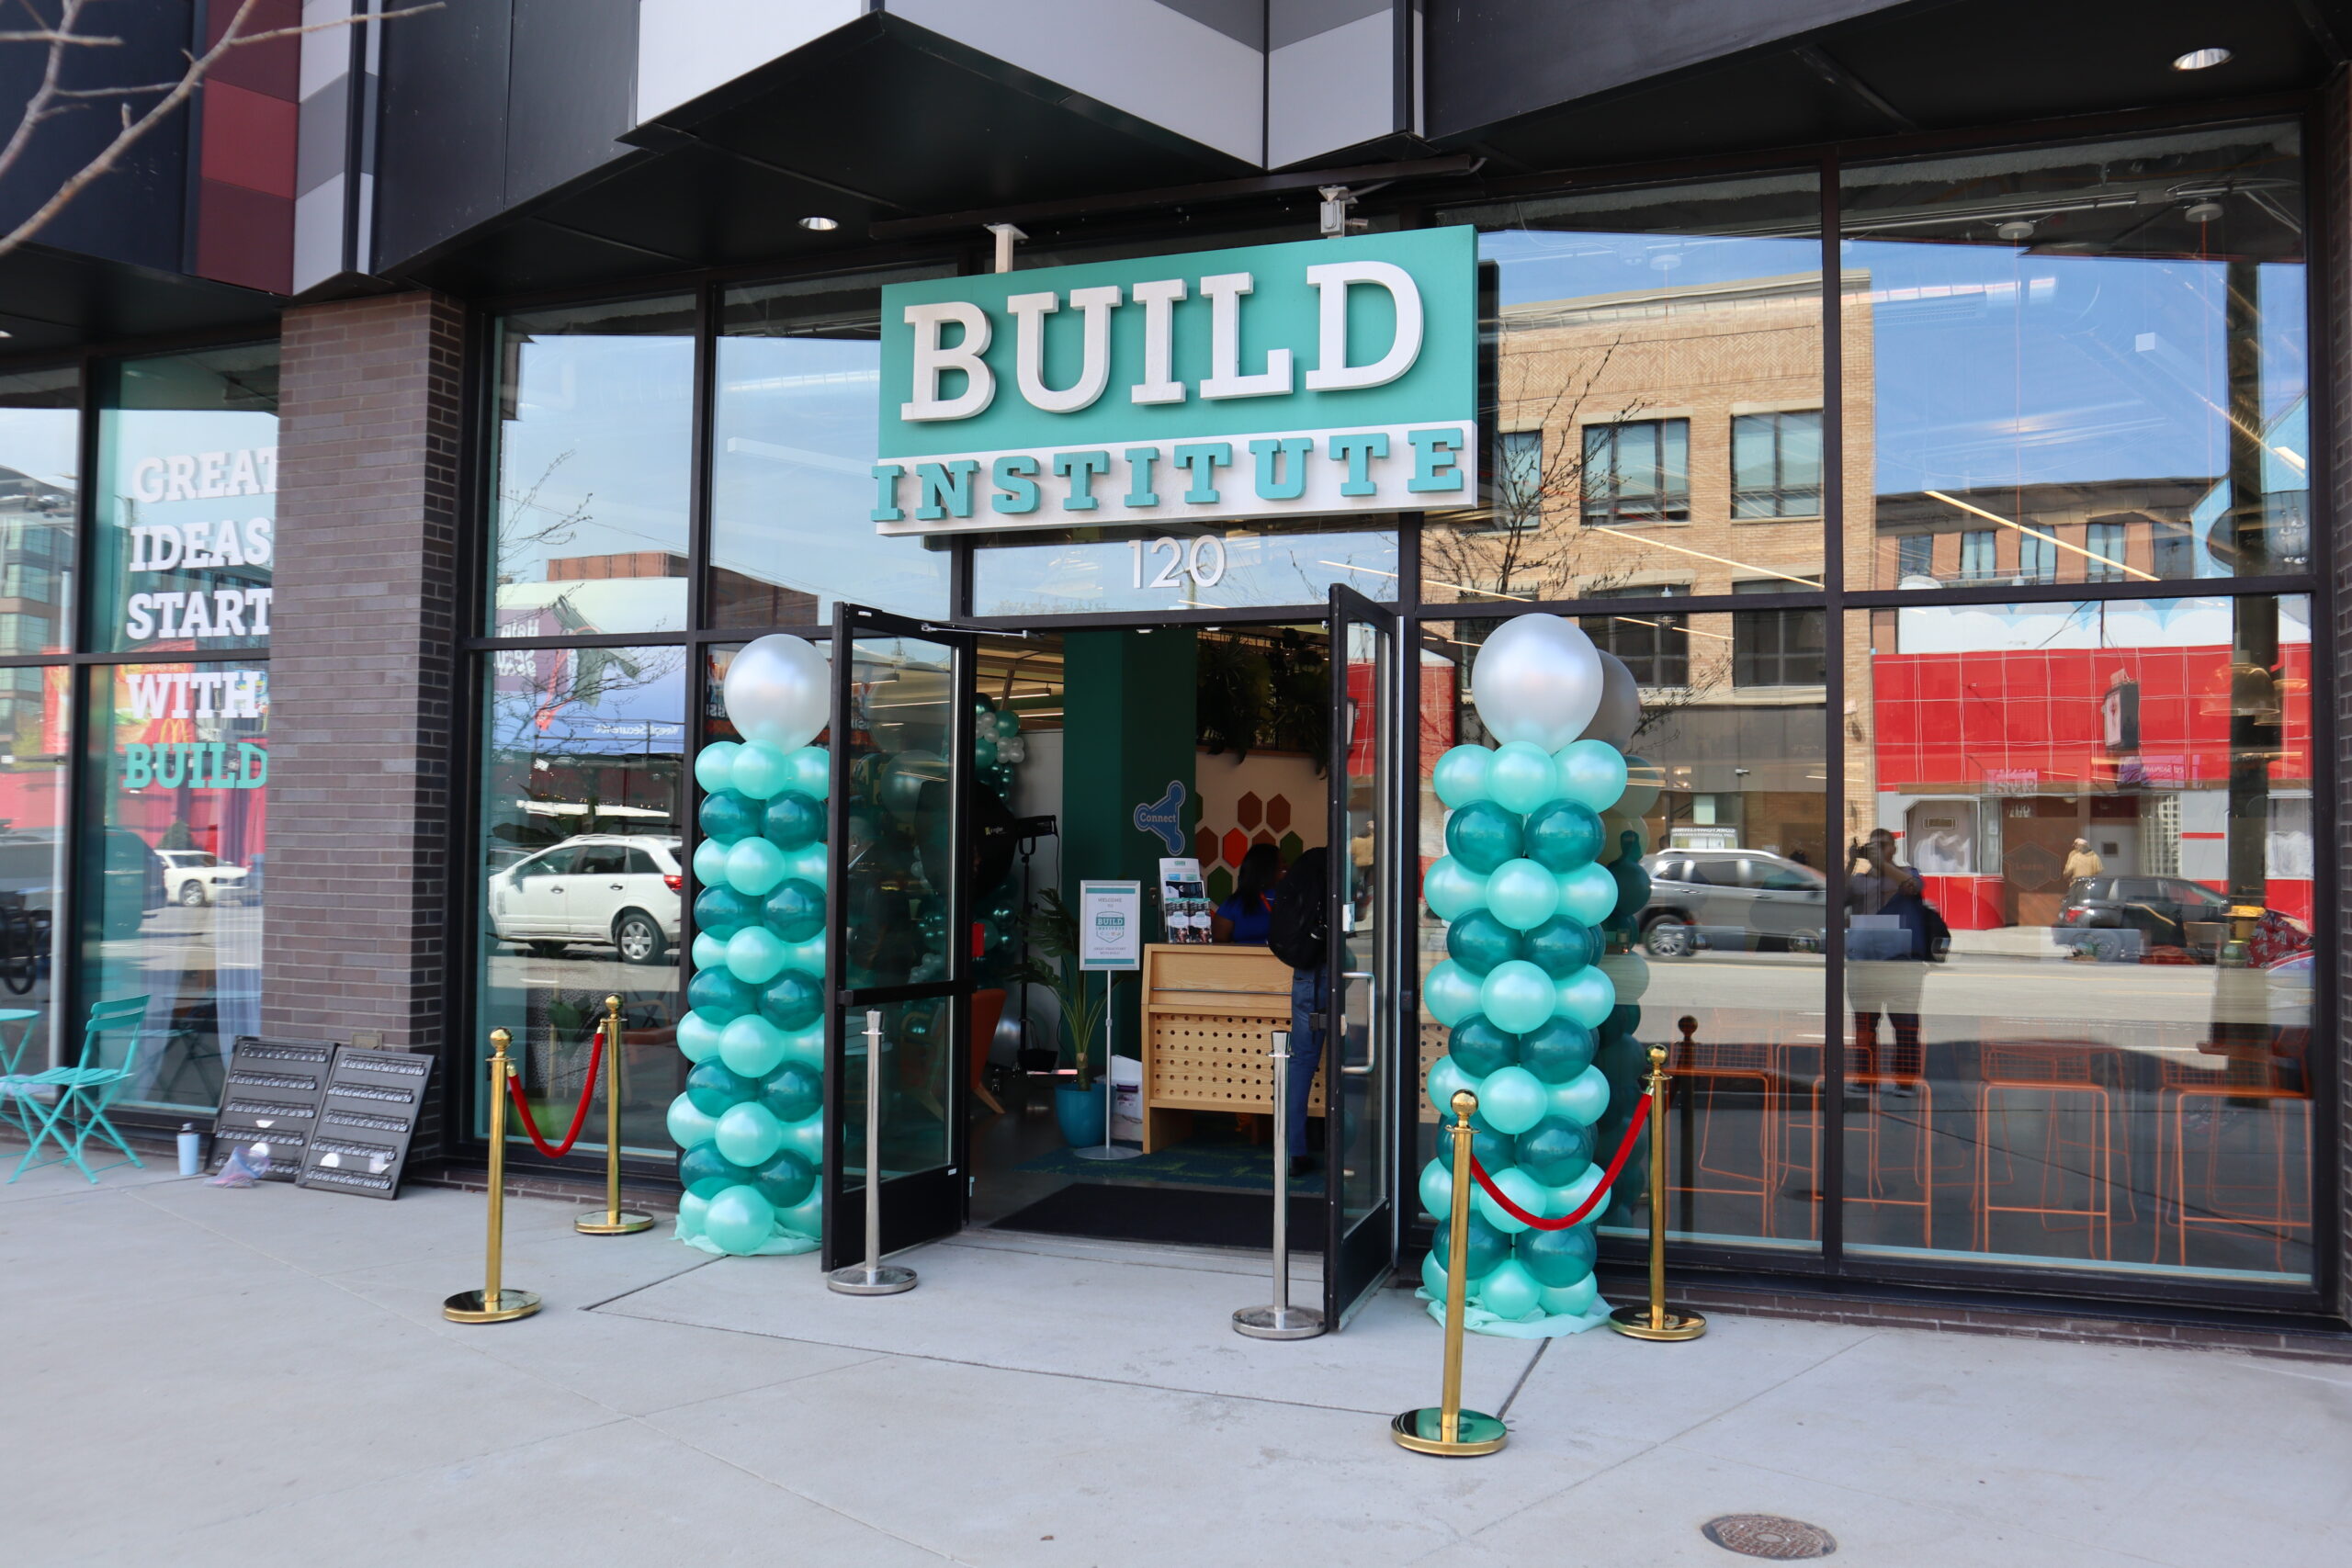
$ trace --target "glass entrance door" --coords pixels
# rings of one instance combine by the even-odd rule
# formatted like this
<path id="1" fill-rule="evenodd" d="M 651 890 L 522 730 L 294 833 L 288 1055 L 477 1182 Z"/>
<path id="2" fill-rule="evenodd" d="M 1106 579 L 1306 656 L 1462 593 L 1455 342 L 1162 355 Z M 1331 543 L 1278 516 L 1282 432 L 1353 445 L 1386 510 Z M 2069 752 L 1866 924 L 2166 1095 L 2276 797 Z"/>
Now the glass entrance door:
<path id="1" fill-rule="evenodd" d="M 971 638 L 847 604 L 837 605 L 831 644 L 833 755 L 831 802 L 822 1264 L 827 1270 L 864 1259 L 865 1184 L 879 1180 L 881 1248 L 892 1252 L 960 1229 L 966 1213 L 966 1057 L 971 979 L 967 800 L 974 721 Z M 878 1139 L 867 1146 L 870 1039 L 879 1053 Z"/>
<path id="2" fill-rule="evenodd" d="M 1329 1216 L 1325 1277 L 1326 1321 L 1337 1326 L 1386 1280 L 1396 1266 L 1399 1209 L 1395 1179 L 1399 1106 L 1413 1103 L 1401 1077 L 1409 1061 L 1403 1021 L 1410 1008 L 1403 881 L 1411 848 L 1401 840 L 1400 680 L 1395 615 L 1344 587 L 1333 587 L 1330 599 L 1332 668 L 1330 695 L 1329 898 L 1325 1052 Z"/>

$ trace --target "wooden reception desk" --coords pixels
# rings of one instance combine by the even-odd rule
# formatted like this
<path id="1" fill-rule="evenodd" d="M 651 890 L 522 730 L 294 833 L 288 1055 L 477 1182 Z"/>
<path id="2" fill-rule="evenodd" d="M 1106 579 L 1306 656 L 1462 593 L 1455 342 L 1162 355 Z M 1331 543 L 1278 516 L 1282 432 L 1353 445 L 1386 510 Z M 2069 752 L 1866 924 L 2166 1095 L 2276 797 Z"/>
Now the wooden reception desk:
<path id="1" fill-rule="evenodd" d="M 1269 1115 L 1272 1112 L 1272 1032 L 1290 1026 L 1292 970 L 1261 946 L 1152 944 L 1143 953 L 1143 1147 L 1147 1153 L 1182 1136 L 1190 1113 L 1199 1111 Z M 1321 1115 L 1324 1104 L 1323 1074 L 1319 1065 L 1309 1101 L 1309 1114 Z"/>

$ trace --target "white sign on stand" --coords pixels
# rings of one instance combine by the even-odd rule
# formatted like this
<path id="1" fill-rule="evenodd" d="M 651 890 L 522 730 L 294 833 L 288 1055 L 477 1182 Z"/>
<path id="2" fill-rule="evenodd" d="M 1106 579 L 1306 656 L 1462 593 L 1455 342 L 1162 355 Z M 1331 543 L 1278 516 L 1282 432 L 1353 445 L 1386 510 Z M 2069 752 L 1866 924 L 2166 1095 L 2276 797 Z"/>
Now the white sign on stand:
<path id="1" fill-rule="evenodd" d="M 1081 881 L 1079 916 L 1080 928 L 1080 968 L 1084 971 L 1139 969 L 1142 933 L 1141 885 L 1138 881 Z"/>

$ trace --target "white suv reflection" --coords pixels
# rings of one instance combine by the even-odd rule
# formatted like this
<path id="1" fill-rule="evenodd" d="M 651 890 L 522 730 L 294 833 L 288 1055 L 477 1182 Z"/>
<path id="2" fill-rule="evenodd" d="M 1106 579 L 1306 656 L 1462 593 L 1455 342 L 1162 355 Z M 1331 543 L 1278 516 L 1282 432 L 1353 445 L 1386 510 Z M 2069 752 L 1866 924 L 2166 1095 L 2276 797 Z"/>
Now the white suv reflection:
<path id="1" fill-rule="evenodd" d="M 491 925 L 498 940 L 526 943 L 545 956 L 560 956 L 572 942 L 614 945 L 625 962 L 640 965 L 662 963 L 681 928 L 683 871 L 676 837 L 625 835 L 581 835 L 566 840 L 492 874 L 488 881 Z"/>

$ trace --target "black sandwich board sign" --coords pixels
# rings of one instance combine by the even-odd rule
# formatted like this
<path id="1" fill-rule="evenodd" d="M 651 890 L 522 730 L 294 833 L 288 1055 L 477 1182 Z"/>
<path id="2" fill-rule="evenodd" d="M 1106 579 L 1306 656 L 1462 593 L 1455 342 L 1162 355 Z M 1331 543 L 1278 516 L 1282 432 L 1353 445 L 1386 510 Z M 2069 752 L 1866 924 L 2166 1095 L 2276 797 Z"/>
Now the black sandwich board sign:
<path id="1" fill-rule="evenodd" d="M 316 1131 L 302 1156 L 300 1185 L 384 1199 L 394 1198 L 424 1099 L 434 1059 L 427 1054 L 345 1046 L 337 1049 L 327 1078 Z"/>
<path id="2" fill-rule="evenodd" d="M 330 1066 L 337 1047 L 327 1042 L 272 1041 L 244 1035 L 233 1042 L 210 1148 L 210 1169 L 219 1170 L 234 1151 L 243 1150 L 245 1164 L 267 1180 L 294 1181 L 316 1133 Z"/>

